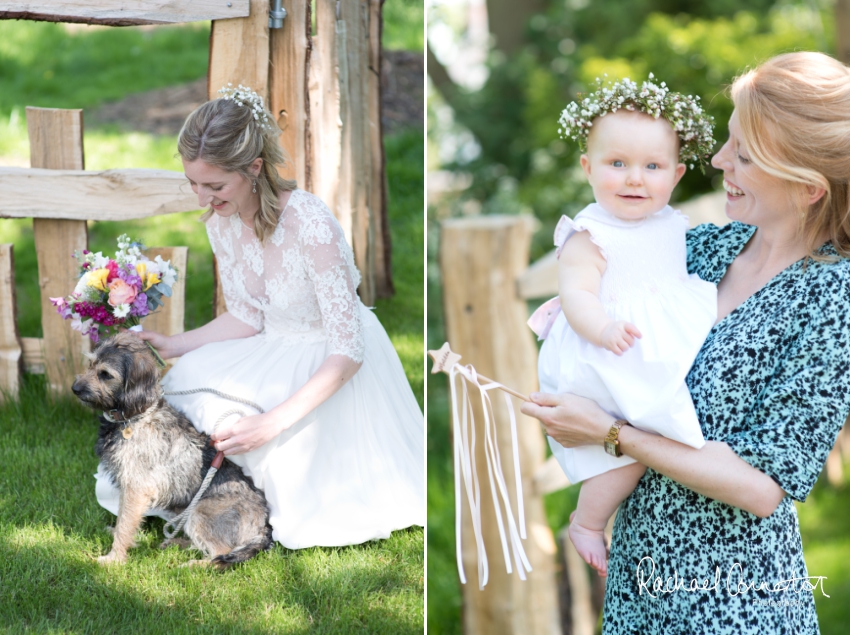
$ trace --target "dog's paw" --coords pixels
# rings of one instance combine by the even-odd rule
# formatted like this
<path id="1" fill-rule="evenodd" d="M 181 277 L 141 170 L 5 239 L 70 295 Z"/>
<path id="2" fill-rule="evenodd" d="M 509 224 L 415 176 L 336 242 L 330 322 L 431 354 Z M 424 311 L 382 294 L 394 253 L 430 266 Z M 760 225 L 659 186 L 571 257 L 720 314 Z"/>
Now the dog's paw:
<path id="1" fill-rule="evenodd" d="M 102 565 L 117 564 L 122 564 L 126 562 L 126 555 L 118 555 L 115 551 L 111 551 L 107 554 L 97 558 L 98 563 Z"/>

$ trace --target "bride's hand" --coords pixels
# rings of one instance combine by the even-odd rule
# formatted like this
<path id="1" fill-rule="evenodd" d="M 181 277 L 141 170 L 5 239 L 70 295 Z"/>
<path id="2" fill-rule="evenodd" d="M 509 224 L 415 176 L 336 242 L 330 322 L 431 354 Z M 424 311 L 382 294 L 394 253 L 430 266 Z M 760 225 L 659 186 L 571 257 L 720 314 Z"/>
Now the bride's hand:
<path id="1" fill-rule="evenodd" d="M 169 336 L 151 331 L 131 331 L 139 338 L 150 343 L 156 350 L 159 355 L 164 359 L 168 359 L 181 356 L 177 346 L 179 342 L 179 337 L 175 336 Z"/>
<path id="2" fill-rule="evenodd" d="M 543 426 L 547 434 L 565 447 L 576 447 L 586 445 L 602 445 L 611 426 L 615 420 L 591 400 L 567 393 L 555 395 L 546 393 L 532 393 L 530 396 L 533 401 L 522 404 L 521 410 L 524 414 L 537 418 Z"/>
<path id="3" fill-rule="evenodd" d="M 269 413 L 265 413 L 243 417 L 230 424 L 225 420 L 211 436 L 216 451 L 223 451 L 226 456 L 242 454 L 257 449 L 278 435 L 284 429 L 278 418 Z"/>

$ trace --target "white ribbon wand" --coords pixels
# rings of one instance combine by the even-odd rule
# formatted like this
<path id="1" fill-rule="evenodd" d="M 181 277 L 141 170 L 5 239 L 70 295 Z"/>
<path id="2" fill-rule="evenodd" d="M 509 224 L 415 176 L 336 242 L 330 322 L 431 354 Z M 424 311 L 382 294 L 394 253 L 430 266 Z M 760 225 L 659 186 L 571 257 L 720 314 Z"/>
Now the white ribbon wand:
<path id="1" fill-rule="evenodd" d="M 431 374 L 443 372 L 449 375 L 451 392 L 453 422 L 456 529 L 456 556 L 460 581 L 465 584 L 466 580 L 462 559 L 461 530 L 461 479 L 468 500 L 478 559 L 479 587 L 483 589 L 489 578 L 488 562 L 481 527 L 481 497 L 475 459 L 475 431 L 473 410 L 468 394 L 467 381 L 479 388 L 484 416 L 485 454 L 490 485 L 507 573 L 512 574 L 510 547 L 520 579 L 526 580 L 525 572 L 532 570 L 520 539 L 526 539 L 526 532 L 515 412 L 508 394 L 529 402 L 528 397 L 480 374 L 470 365 L 463 366 L 458 363 L 461 356 L 454 353 L 447 342 L 438 350 L 427 351 L 434 361 Z M 519 529 L 514 518 L 502 468 L 498 446 L 494 413 L 488 392 L 493 389 L 503 390 L 510 418 Z M 459 375 L 463 392 L 463 404 L 459 415 L 456 379 Z M 498 496 L 504 503 L 504 518 Z M 505 532 L 505 520 L 508 528 L 509 540 Z"/>

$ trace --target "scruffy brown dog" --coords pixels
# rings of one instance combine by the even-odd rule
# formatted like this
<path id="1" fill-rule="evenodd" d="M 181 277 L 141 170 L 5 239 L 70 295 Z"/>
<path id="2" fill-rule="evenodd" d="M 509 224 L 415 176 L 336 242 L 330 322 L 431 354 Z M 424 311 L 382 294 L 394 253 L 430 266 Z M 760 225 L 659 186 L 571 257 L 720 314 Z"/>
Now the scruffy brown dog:
<path id="1" fill-rule="evenodd" d="M 120 504 L 111 552 L 99 558 L 100 563 L 123 562 L 146 511 L 156 508 L 179 514 L 188 506 L 201 484 L 216 453 L 210 445 L 209 437 L 197 431 L 189 420 L 166 402 L 159 384 L 159 369 L 147 345 L 128 331 L 102 341 L 94 351 L 88 370 L 77 377 L 71 389 L 82 403 L 102 412 L 96 452 L 120 492 Z M 250 559 L 272 545 L 269 509 L 263 495 L 236 465 L 225 459 L 185 526 L 184 531 L 194 545 L 219 569 Z"/>

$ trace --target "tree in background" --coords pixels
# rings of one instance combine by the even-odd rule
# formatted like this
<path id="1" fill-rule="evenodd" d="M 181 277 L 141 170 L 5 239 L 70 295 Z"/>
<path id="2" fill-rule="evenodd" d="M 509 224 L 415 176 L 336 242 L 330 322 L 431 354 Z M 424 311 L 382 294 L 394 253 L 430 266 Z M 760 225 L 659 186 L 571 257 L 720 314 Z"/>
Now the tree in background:
<path id="1" fill-rule="evenodd" d="M 513 4 L 504 0 L 485 0 L 489 37 L 484 45 L 482 69 L 487 78 L 473 89 L 454 80 L 464 61 L 441 58 L 434 26 L 450 24 L 462 38 L 466 27 L 456 5 L 433 4 L 429 12 L 428 74 L 436 92 L 429 99 L 432 109 L 450 108 L 452 127 L 441 124 L 447 117 L 437 113 L 429 131 L 434 143 L 447 133 L 458 138 L 453 156 L 441 156 L 441 169 L 469 176 L 468 188 L 446 209 L 500 213 L 533 212 L 543 223 L 535 248 L 535 257 L 547 249 L 553 226 L 561 214 L 573 215 L 593 199 L 579 168 L 576 144 L 558 139 L 557 118 L 565 105 L 587 90 L 597 77 L 646 79 L 650 71 L 676 91 L 700 96 L 705 108 L 716 118 L 716 137 L 723 140 L 732 106 L 724 91 L 735 75 L 775 54 L 795 50 L 834 51 L 835 16 L 847 2 L 840 0 L 836 10 L 824 0 L 716 0 L 707 3 L 690 0 L 540 0 Z M 688 173 L 675 192 L 678 201 L 719 187 L 716 170 L 709 169 L 704 177 L 699 171 Z"/>

